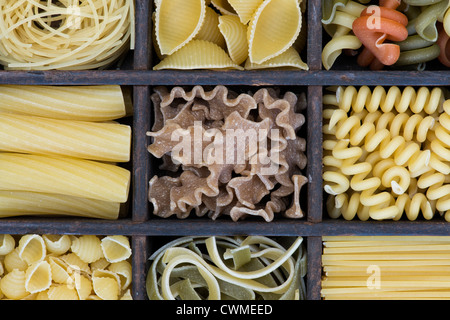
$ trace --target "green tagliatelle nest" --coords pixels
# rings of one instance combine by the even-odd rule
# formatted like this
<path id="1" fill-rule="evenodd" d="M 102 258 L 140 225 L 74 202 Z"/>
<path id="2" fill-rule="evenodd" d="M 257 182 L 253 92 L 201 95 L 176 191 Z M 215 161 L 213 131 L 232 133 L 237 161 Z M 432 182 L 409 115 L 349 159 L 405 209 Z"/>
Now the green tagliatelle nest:
<path id="1" fill-rule="evenodd" d="M 207 237 L 197 236 L 195 237 L 183 237 L 170 242 L 155 252 L 149 259 L 153 261 L 147 275 L 146 286 L 148 297 L 152 300 L 227 300 L 231 299 L 242 300 L 294 300 L 305 299 L 305 286 L 303 278 L 306 273 L 306 253 L 303 247 L 303 237 L 298 237 L 284 246 L 279 242 L 264 236 L 232 237 Z M 283 242 L 289 240 L 293 238 L 283 238 Z"/>

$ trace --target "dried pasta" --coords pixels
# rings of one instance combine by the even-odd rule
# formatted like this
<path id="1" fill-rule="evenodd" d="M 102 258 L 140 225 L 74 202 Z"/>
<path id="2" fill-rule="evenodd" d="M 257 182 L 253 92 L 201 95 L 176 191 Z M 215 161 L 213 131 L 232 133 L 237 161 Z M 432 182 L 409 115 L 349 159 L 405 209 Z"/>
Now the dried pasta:
<path id="1" fill-rule="evenodd" d="M 322 265 L 323 275 L 321 283 L 321 298 L 328 300 L 402 300 L 449 299 L 448 263 L 449 237 L 445 236 L 325 236 L 323 240 Z"/>
<path id="2" fill-rule="evenodd" d="M 387 90 L 380 86 L 371 89 L 365 85 L 358 89 L 352 86 L 346 87 L 331 88 L 324 98 L 324 144 L 323 170 L 324 189 L 328 196 L 326 208 L 331 218 L 337 218 L 342 216 L 349 221 L 357 217 L 361 220 L 373 219 L 378 220 L 390 219 L 398 220 L 405 216 L 410 220 L 416 220 L 421 215 L 428 220 L 433 218 L 437 212 L 449 221 L 449 197 L 450 188 L 444 177 L 450 173 L 449 153 L 450 139 L 449 122 L 450 101 L 445 99 L 443 88 L 436 88 L 421 87 L 417 89 L 406 87 L 402 90 L 395 86 Z"/>
<path id="3" fill-rule="evenodd" d="M 86 2 L 56 1 L 21 1 L 10 0 L 2 2 L 0 9 L 0 62 L 7 69 L 44 70 L 60 69 L 65 70 L 79 70 L 105 68 L 115 62 L 127 51 L 134 48 L 134 20 L 134 1 L 130 0 L 105 1 L 95 0 Z"/>
<path id="4" fill-rule="evenodd" d="M 152 300 L 183 300 L 200 299 L 218 300 L 230 298 L 240 300 L 253 300 L 257 299 L 272 300 L 296 300 L 305 298 L 305 289 L 303 278 L 306 273 L 305 254 L 302 243 L 302 238 L 298 237 L 284 245 L 270 238 L 259 236 L 250 236 L 246 238 L 236 237 L 183 237 L 168 243 L 156 251 L 150 258 L 152 262 L 146 278 L 147 295 Z"/>
<path id="5" fill-rule="evenodd" d="M 2 113 L 0 119 L 0 151 L 7 152 L 30 153 L 45 155 L 53 155 L 66 156 L 94 160 L 114 162 L 127 162 L 130 160 L 131 146 L 131 126 L 116 123 L 64 120 L 40 117 Z"/>
<path id="6" fill-rule="evenodd" d="M 0 259 L 5 267 L 5 272 L 0 279 L 0 290 L 3 294 L 0 298 L 14 300 L 18 299 L 39 300 L 86 300 L 97 299 L 120 300 L 131 300 L 132 266 L 129 260 L 130 254 L 119 262 L 108 262 L 103 256 L 101 242 L 106 236 L 84 235 L 47 235 L 29 234 L 27 235 L 1 235 L 5 239 L 13 239 L 17 245 L 7 254 L 0 254 Z M 124 247 L 129 246 L 128 242 L 123 240 L 124 236 L 108 236 L 114 238 L 122 239 L 121 243 Z M 131 252 L 131 247 L 126 248 Z"/>
<path id="7" fill-rule="evenodd" d="M 303 16 L 305 9 L 304 2 L 295 0 L 253 0 L 249 1 L 219 0 L 208 2 L 198 0 L 192 1 L 156 1 L 156 10 L 153 15 L 154 26 L 152 32 L 154 48 L 160 62 L 153 67 L 154 70 L 175 69 L 187 70 L 194 69 L 226 70 L 230 69 L 245 70 L 248 66 L 249 70 L 272 68 L 282 69 L 287 67 L 304 70 L 308 69 L 308 65 L 301 60 L 300 55 L 306 41 L 306 25 Z M 290 59 L 283 54 L 288 50 L 296 50 L 295 55 L 289 54 Z M 192 9 L 193 14 L 186 13 L 188 8 Z M 277 63 L 272 61 L 278 57 Z"/>

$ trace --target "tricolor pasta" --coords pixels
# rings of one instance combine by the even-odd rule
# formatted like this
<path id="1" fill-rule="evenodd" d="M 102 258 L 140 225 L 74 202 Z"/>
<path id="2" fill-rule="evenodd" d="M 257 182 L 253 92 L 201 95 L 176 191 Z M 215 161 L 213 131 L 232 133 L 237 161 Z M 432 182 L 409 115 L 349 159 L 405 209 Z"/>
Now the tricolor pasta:
<path id="1" fill-rule="evenodd" d="M 449 54 L 446 44 L 448 40 L 450 28 L 445 28 L 446 22 L 445 18 L 450 4 L 448 0 L 428 1 L 407 1 L 394 0 L 366 1 L 322 0 L 323 16 L 322 21 L 324 28 L 331 38 L 324 46 L 322 56 L 323 65 L 327 70 L 331 68 L 338 57 L 344 52 L 357 57 L 356 62 L 363 67 L 368 67 L 373 70 L 380 70 L 384 68 L 425 70 L 427 62 L 438 61 L 445 67 L 449 66 L 448 60 Z"/>
<path id="2" fill-rule="evenodd" d="M 203 0 L 176 1 L 166 0 L 155 1 L 156 10 L 153 16 L 153 40 L 155 51 L 161 62 L 154 66 L 154 70 L 171 69 L 210 69 L 214 70 L 233 69 L 242 70 L 247 68 L 252 69 L 280 68 L 308 70 L 308 65 L 302 61 L 300 54 L 304 46 L 305 34 L 305 25 L 303 18 L 305 7 L 301 0 L 275 0 L 239 1 L 227 0 L 207 2 Z M 289 55 L 282 54 L 289 50 Z M 270 63 L 275 58 L 276 62 Z"/>
<path id="3" fill-rule="evenodd" d="M 6 234 L 1 236 L 4 240 L 13 241 L 13 245 L 9 252 L 5 251 L 0 256 L 1 269 L 6 271 L 0 277 L 0 298 L 12 300 L 20 299 L 39 300 L 86 300 L 101 299 L 106 300 L 133 299 L 130 292 L 132 280 L 130 256 L 132 251 L 126 236 L 64 235 L 40 235 L 36 234 L 20 235 L 10 235 Z M 101 243 L 105 238 L 122 239 L 121 243 L 130 254 L 117 256 L 114 262 L 108 261 L 104 257 Z"/>
<path id="4" fill-rule="evenodd" d="M 445 100 L 445 89 L 423 87 L 416 89 L 409 87 L 399 88 L 394 86 L 387 90 L 380 86 L 371 89 L 365 85 L 358 89 L 352 86 L 331 89 L 324 97 L 324 144 L 323 170 L 324 190 L 328 193 L 327 210 L 331 218 L 343 217 L 349 221 L 357 216 L 361 220 L 373 219 L 378 220 L 391 219 L 398 220 L 405 216 L 410 220 L 415 220 L 421 215 L 427 220 L 432 219 L 438 211 L 448 221 L 450 220 L 449 183 L 447 176 L 450 172 L 450 145 L 449 124 L 450 100 Z"/>

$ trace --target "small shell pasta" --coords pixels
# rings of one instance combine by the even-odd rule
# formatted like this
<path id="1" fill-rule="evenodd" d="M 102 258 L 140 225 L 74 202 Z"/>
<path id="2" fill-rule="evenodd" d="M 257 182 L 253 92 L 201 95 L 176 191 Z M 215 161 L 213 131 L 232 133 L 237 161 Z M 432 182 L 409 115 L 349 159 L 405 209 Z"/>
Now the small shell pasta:
<path id="1" fill-rule="evenodd" d="M 49 300 L 79 300 L 78 295 L 74 287 L 66 285 L 55 285 L 51 287 L 50 287 L 48 291 L 48 296 Z"/>
<path id="2" fill-rule="evenodd" d="M 0 281 L 0 290 L 7 298 L 12 299 L 21 299 L 25 297 L 30 294 L 26 290 L 25 286 L 26 278 L 25 272 L 17 269 L 13 269 L 13 270 L 4 276 Z"/>
<path id="3" fill-rule="evenodd" d="M 29 265 L 35 262 L 38 262 L 43 260 L 47 254 L 45 242 L 41 236 L 36 234 L 29 234 L 31 235 L 26 235 L 22 237 L 19 241 L 18 250 L 19 257 L 29 264 Z"/>
<path id="4" fill-rule="evenodd" d="M 19 250 L 16 246 L 16 248 L 5 256 L 4 262 L 4 266 L 7 272 L 10 272 L 15 269 L 19 270 L 24 271 L 27 269 L 28 265 L 19 255 Z"/>
<path id="5" fill-rule="evenodd" d="M 84 236 L 77 237 L 72 243 L 71 249 L 73 253 L 74 253 L 82 260 L 87 263 L 91 263 L 103 257 L 103 254 L 100 240 L 97 236 L 93 235 L 82 235 Z"/>
<path id="6" fill-rule="evenodd" d="M 0 255 L 5 255 L 9 253 L 14 250 L 15 246 L 15 241 L 13 237 L 11 235 L 7 234 L 2 234 L 4 235 L 0 235 Z"/>
<path id="7" fill-rule="evenodd" d="M 132 267 L 131 265 L 128 261 L 124 260 L 123 261 L 112 263 L 108 266 L 108 270 L 109 270 L 115 273 L 120 277 L 121 289 L 123 290 L 127 288 L 128 288 L 131 283 L 132 279 Z"/>
<path id="8" fill-rule="evenodd" d="M 119 262 L 128 259 L 131 255 L 132 252 L 128 238 L 124 236 L 105 236 L 101 241 L 101 246 L 105 257 L 110 263 Z"/>
<path id="9" fill-rule="evenodd" d="M 46 261 L 41 261 L 33 263 L 26 271 L 26 275 L 25 288 L 29 293 L 35 293 L 43 291 L 49 288 L 52 282 L 52 273 L 50 264 Z"/>
<path id="10" fill-rule="evenodd" d="M 72 242 L 69 236 L 67 235 L 51 235 L 47 234 L 42 236 L 46 245 L 46 249 L 51 253 L 58 255 L 64 254 L 65 253 L 70 249 Z"/>
<path id="11" fill-rule="evenodd" d="M 120 280 L 118 276 L 114 273 L 109 271 L 103 270 L 95 270 L 92 276 L 93 289 L 96 295 L 103 300 L 118 300 L 120 292 Z"/>

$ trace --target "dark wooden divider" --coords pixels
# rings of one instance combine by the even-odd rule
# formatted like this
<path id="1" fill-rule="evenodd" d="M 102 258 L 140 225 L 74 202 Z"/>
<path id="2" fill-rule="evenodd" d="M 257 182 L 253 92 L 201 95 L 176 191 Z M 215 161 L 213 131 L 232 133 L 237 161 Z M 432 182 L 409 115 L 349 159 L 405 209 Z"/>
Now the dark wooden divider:
<path id="1" fill-rule="evenodd" d="M 320 299 L 322 235 L 449 235 L 450 226 L 445 221 L 379 221 L 357 221 L 329 220 L 324 212 L 324 200 L 322 188 L 322 94 L 325 85 L 415 85 L 450 86 L 450 74 L 447 70 L 418 72 L 410 71 L 327 71 L 322 69 L 321 56 L 322 45 L 321 0 L 307 0 L 308 37 L 306 55 L 310 71 L 165 71 L 153 71 L 153 51 L 151 43 L 151 15 L 153 8 L 153 0 L 136 0 L 136 48 L 132 54 L 133 68 L 129 70 L 49 71 L 0 71 L 0 84 L 63 85 L 86 85 L 115 84 L 132 87 L 134 99 L 132 157 L 132 184 L 128 215 L 116 221 L 105 221 L 92 219 L 19 217 L 0 220 L 0 233 L 23 234 L 27 233 L 80 234 L 121 234 L 131 237 L 133 252 L 133 298 L 140 300 L 146 299 L 145 280 L 153 237 L 196 235 L 235 235 L 304 236 L 307 244 L 308 256 L 307 296 L 311 301 Z M 299 220 L 276 219 L 269 223 L 258 220 L 233 222 L 225 219 L 214 221 L 203 219 L 165 220 L 152 216 L 152 208 L 147 199 L 149 178 L 157 171 L 147 151 L 148 138 L 146 134 L 152 123 L 152 108 L 150 97 L 153 86 L 200 85 L 220 85 L 229 86 L 244 86 L 257 88 L 271 86 L 287 87 L 306 91 L 308 102 L 306 130 L 308 166 L 305 172 L 309 179 L 307 187 L 307 198 L 301 201 L 305 204 L 306 218 Z"/>

